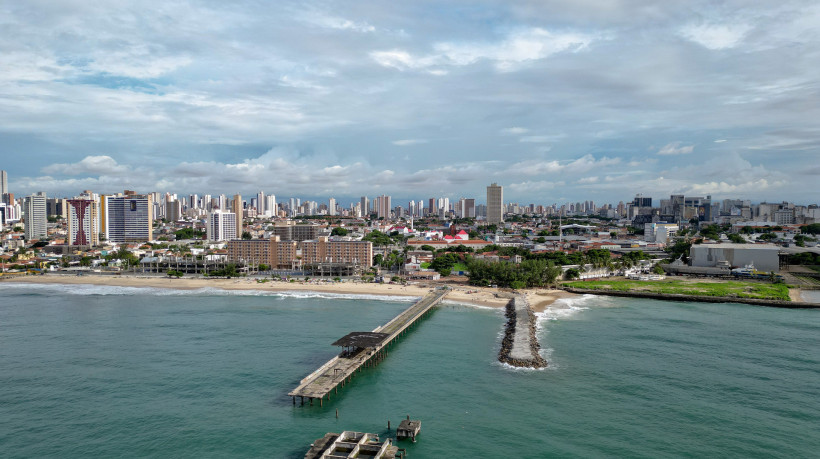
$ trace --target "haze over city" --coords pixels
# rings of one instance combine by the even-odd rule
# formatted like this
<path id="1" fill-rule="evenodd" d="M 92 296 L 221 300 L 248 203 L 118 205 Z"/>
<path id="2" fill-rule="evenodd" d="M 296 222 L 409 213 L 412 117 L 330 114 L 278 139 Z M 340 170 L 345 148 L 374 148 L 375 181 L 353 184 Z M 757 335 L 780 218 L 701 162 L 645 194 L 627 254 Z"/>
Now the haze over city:
<path id="1" fill-rule="evenodd" d="M 637 192 L 658 197 L 677 193 L 758 200 L 817 201 L 820 104 L 817 79 L 820 6 L 811 1 L 756 5 L 745 2 L 547 2 L 496 2 L 383 4 L 379 2 L 165 3 L 6 2 L 0 8 L 4 28 L 0 36 L 0 142 L 4 165 L 19 196 L 37 192 L 70 196 L 82 190 L 254 193 L 262 188 L 283 196 L 334 197 L 343 202 L 361 195 L 390 194 L 400 198 L 482 196 L 488 182 L 504 183 L 506 201 L 545 203 L 591 199 L 604 203 L 630 199 Z"/>

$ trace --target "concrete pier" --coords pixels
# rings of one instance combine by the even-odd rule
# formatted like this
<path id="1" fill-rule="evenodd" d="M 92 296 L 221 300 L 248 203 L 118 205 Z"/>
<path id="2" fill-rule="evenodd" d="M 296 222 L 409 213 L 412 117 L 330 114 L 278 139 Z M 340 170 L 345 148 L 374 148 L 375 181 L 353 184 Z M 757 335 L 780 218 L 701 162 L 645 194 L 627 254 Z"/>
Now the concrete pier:
<path id="1" fill-rule="evenodd" d="M 387 348 L 443 299 L 450 290 L 444 289 L 435 289 L 386 324 L 375 329 L 371 332 L 353 332 L 334 343 L 344 347 L 343 352 L 327 362 L 302 380 L 296 388 L 288 394 L 295 401 L 297 396 L 303 402 L 306 397 L 312 406 L 313 399 L 318 399 L 321 406 L 325 398 L 330 399 L 331 392 L 338 393 L 338 386 L 343 386 L 352 379 L 353 375 L 363 367 L 374 366 L 384 359 L 388 353 Z"/>
<path id="2" fill-rule="evenodd" d="M 536 327 L 536 319 L 524 295 L 516 295 L 511 299 L 506 308 L 506 315 L 508 320 L 499 356 L 499 361 L 518 367 L 543 368 L 549 364 L 540 355 L 540 346 L 535 335 Z"/>

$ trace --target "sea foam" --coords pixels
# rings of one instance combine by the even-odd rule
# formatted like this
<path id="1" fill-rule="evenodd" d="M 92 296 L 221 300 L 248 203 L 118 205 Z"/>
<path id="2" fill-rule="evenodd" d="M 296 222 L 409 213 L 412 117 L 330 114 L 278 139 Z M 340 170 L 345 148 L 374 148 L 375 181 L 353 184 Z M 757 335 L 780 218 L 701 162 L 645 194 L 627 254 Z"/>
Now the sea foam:
<path id="1" fill-rule="evenodd" d="M 57 283 L 41 284 L 15 283 L 3 283 L 4 289 L 13 290 L 26 290 L 33 294 L 92 295 L 106 296 L 121 295 L 176 296 L 260 296 L 287 299 L 328 299 L 351 300 L 368 300 L 402 302 L 413 302 L 418 301 L 419 297 L 344 293 L 320 292 L 304 290 L 269 291 L 249 288 L 240 290 L 224 289 L 213 287 L 206 287 L 194 289 L 185 289 L 154 287 L 135 287 L 83 284 L 61 284 Z"/>

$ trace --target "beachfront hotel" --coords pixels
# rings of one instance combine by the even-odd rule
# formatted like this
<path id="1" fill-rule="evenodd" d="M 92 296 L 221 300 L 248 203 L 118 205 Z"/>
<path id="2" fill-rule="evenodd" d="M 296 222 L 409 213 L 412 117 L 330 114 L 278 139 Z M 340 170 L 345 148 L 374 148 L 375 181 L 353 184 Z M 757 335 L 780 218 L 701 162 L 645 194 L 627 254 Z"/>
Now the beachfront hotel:
<path id="1" fill-rule="evenodd" d="M 232 240 L 227 243 L 227 257 L 229 262 L 241 262 L 253 264 L 265 264 L 270 266 L 274 269 L 297 269 L 304 265 L 323 263 L 331 263 L 353 265 L 366 269 L 372 266 L 373 254 L 373 246 L 371 242 L 365 241 L 332 241 L 327 237 L 320 237 L 314 240 L 302 241 L 284 241 L 278 236 L 274 236 L 268 239 Z"/>

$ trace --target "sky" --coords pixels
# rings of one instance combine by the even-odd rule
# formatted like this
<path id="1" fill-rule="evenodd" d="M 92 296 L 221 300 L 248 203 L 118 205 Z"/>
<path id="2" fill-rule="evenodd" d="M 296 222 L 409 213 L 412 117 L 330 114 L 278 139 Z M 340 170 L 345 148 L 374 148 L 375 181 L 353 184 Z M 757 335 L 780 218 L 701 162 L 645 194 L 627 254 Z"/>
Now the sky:
<path id="1" fill-rule="evenodd" d="M 815 1 L 756 2 L 608 0 L 346 2 L 166 1 L 0 0 L 0 168 L 8 171 L 11 191 L 19 196 L 43 190 L 51 196 L 73 196 L 86 189 L 101 193 L 121 191 L 224 194 L 264 192 L 320 200 L 333 196 L 343 205 L 361 195 L 391 194 L 398 205 L 401 199 L 473 197 L 483 203 L 489 183 L 503 185 L 505 202 L 548 204 L 591 199 L 600 204 L 631 200 L 638 192 L 659 199 L 671 194 L 820 203 L 820 4 Z"/>

